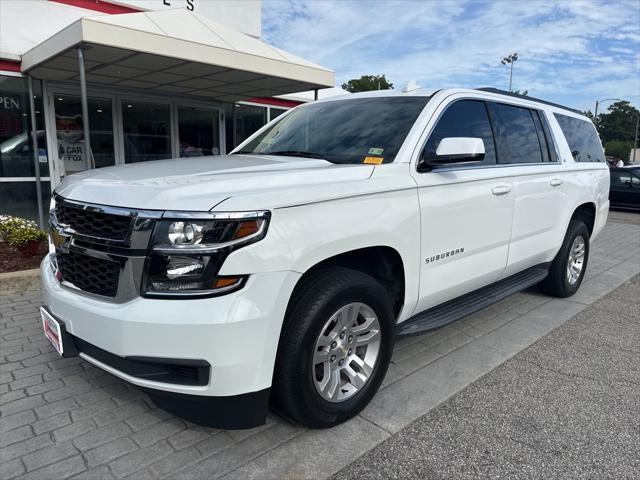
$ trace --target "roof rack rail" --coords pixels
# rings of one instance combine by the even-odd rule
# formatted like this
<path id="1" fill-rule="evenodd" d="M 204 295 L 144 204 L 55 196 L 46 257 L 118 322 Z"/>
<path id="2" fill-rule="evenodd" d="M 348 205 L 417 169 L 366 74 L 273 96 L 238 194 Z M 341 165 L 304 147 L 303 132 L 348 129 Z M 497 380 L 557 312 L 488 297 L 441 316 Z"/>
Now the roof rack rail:
<path id="1" fill-rule="evenodd" d="M 576 113 L 584 116 L 584 112 L 562 105 L 551 102 L 537 98 L 519 94 L 491 87 L 484 87 L 482 88 L 478 88 L 475 90 L 481 91 L 509 96 L 513 97 L 532 101 L 544 104 L 562 109 Z"/>

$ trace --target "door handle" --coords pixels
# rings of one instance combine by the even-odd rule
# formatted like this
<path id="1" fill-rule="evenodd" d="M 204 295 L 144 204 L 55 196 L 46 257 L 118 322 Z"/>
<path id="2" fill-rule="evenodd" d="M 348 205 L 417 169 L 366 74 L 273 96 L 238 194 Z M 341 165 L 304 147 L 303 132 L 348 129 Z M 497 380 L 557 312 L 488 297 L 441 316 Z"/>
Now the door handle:
<path id="1" fill-rule="evenodd" d="M 510 186 L 504 185 L 499 185 L 494 187 L 493 186 L 492 191 L 493 195 L 504 195 L 510 192 L 511 190 Z"/>
<path id="2" fill-rule="evenodd" d="M 564 181 L 558 178 L 554 178 L 550 180 L 550 185 L 554 187 L 562 185 L 563 182 Z"/>

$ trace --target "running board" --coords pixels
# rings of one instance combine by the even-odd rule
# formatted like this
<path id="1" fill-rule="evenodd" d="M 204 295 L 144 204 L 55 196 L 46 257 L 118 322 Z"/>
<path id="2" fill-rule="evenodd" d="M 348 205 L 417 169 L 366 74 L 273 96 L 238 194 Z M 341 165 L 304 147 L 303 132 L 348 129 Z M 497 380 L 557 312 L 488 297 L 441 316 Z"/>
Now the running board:
<path id="1" fill-rule="evenodd" d="M 400 336 L 418 335 L 434 329 L 438 329 L 474 313 L 515 293 L 532 286 L 543 280 L 548 274 L 551 263 L 545 263 L 528 269 L 492 284 L 422 312 L 396 326 L 396 334 Z"/>

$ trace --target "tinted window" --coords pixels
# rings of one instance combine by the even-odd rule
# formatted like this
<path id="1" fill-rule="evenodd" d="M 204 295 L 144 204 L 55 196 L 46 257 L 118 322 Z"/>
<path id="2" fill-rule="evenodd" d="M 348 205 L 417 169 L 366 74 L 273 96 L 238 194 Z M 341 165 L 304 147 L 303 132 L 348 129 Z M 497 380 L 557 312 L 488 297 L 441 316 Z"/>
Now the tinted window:
<path id="1" fill-rule="evenodd" d="M 575 160 L 579 162 L 603 162 L 605 157 L 600 141 L 594 126 L 590 121 L 555 113 L 555 117 L 559 124 Z"/>
<path id="2" fill-rule="evenodd" d="M 549 155 L 549 161 L 553 162 L 557 162 L 558 160 L 557 152 L 553 136 L 550 129 L 546 116 L 542 111 L 537 112 L 542 124 L 544 134 L 547 144 Z"/>
<path id="3" fill-rule="evenodd" d="M 483 140 L 485 148 L 485 157 L 482 164 L 496 164 L 496 158 L 493 134 L 484 102 L 472 100 L 463 100 L 450 105 L 438 121 L 427 142 L 424 149 L 424 155 L 431 156 L 435 156 L 438 145 L 443 138 L 452 137 L 469 137 L 480 138 Z"/>
<path id="4" fill-rule="evenodd" d="M 550 162 L 549 151 L 547 141 L 540 117 L 539 111 L 532 110 L 531 112 L 537 132 L 543 160 L 545 162 Z"/>
<path id="5" fill-rule="evenodd" d="M 294 155 L 325 159 L 335 163 L 361 163 L 368 157 L 374 157 L 385 163 L 393 161 L 413 124 L 430 97 L 383 97 L 328 101 L 309 104 L 299 107 L 270 126 L 236 153 L 246 153 L 280 155 Z"/>
<path id="6" fill-rule="evenodd" d="M 498 145 L 499 163 L 538 163 L 543 161 L 542 148 L 532 113 L 529 109 L 504 104 L 490 103 L 490 108 Z"/>
<path id="7" fill-rule="evenodd" d="M 630 185 L 636 186 L 640 186 L 640 178 L 635 176 L 631 172 L 619 171 L 611 171 L 611 186 L 623 186 L 627 187 Z"/>

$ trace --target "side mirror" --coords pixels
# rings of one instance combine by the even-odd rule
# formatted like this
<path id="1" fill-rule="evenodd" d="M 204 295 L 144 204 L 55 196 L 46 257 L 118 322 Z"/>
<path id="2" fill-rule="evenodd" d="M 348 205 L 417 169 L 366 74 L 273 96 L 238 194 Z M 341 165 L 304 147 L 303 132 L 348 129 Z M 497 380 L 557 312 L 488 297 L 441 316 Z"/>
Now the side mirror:
<path id="1" fill-rule="evenodd" d="M 481 138 L 463 137 L 446 137 L 441 140 L 434 155 L 425 152 L 419 162 L 419 171 L 428 171 L 435 167 L 449 164 L 468 163 L 474 163 L 481 162 L 485 156 L 485 149 L 483 140 Z"/>

